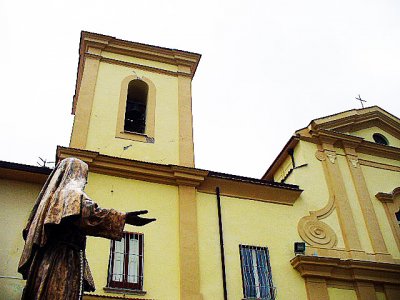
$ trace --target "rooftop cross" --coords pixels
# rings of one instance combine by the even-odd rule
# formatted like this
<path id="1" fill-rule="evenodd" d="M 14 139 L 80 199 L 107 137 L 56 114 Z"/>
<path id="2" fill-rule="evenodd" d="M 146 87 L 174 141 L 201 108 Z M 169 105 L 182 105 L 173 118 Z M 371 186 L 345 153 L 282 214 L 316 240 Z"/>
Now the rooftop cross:
<path id="1" fill-rule="evenodd" d="M 368 102 L 365 100 L 361 99 L 360 95 L 359 93 L 358 98 L 356 97 L 355 99 L 360 101 L 362 108 L 364 108 L 364 106 L 363 102 Z"/>

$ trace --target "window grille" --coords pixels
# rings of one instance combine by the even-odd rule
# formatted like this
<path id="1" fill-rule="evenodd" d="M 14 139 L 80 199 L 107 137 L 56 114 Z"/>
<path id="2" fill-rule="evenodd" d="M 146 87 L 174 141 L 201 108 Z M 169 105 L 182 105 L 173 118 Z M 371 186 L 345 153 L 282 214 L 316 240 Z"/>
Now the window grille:
<path id="1" fill-rule="evenodd" d="M 115 288 L 141 290 L 143 289 L 143 234 L 125 232 L 121 241 L 111 241 L 109 265 L 108 270 L 108 287 Z"/>
<path id="2" fill-rule="evenodd" d="M 264 247 L 260 247 L 240 245 L 240 252 L 242 272 L 243 288 L 244 299 L 250 299 L 275 300 L 275 288 L 273 285 L 271 269 L 270 265 L 268 248 Z"/>

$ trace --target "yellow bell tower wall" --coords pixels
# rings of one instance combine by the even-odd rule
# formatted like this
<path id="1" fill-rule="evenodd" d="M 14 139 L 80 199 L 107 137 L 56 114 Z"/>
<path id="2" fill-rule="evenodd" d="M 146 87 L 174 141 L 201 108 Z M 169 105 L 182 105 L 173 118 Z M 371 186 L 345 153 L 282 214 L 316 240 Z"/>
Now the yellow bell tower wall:
<path id="1" fill-rule="evenodd" d="M 179 131 L 178 98 L 178 79 L 174 77 L 146 71 L 137 71 L 139 78 L 143 76 L 153 83 L 156 89 L 155 122 L 156 126 L 153 137 L 154 141 L 142 141 L 134 139 L 142 136 L 132 134 L 132 140 L 129 135 L 124 138 L 120 138 L 116 136 L 116 129 L 117 125 L 119 104 L 121 93 L 121 85 L 124 80 L 133 75 L 132 68 L 100 62 L 94 96 L 92 112 L 90 119 L 86 148 L 88 150 L 96 151 L 107 155 L 124 158 L 155 162 L 165 164 L 179 164 Z M 129 147 L 125 151 L 123 147 Z"/>
<path id="2" fill-rule="evenodd" d="M 72 113 L 75 115 L 71 138 L 70 147 L 85 150 L 91 150 L 110 156 L 164 164 L 171 164 L 194 167 L 194 154 L 191 103 L 191 82 L 200 58 L 199 54 L 124 41 L 111 37 L 82 31 L 77 81 Z M 145 122 L 143 131 L 135 129 L 130 131 L 124 126 L 129 83 L 136 80 L 141 81 L 147 88 L 145 111 L 144 116 Z"/>

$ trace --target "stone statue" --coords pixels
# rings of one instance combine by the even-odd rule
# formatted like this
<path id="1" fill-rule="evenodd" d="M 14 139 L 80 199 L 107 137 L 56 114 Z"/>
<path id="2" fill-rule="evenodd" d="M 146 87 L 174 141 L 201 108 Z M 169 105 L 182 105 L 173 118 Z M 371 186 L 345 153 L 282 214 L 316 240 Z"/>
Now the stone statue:
<path id="1" fill-rule="evenodd" d="M 27 281 L 23 292 L 22 299 L 34 299 L 38 300 L 49 299 L 53 300 L 72 299 L 81 299 L 84 291 L 95 291 L 94 283 L 85 256 L 86 235 L 118 240 L 122 238 L 125 223 L 138 226 L 142 226 L 156 220 L 140 217 L 148 211 L 140 211 L 124 213 L 111 209 L 102 209 L 85 194 L 83 190 L 87 182 L 88 168 L 87 164 L 76 158 L 68 158 L 61 161 L 50 175 L 40 193 L 32 210 L 23 233 L 25 244 L 19 264 L 18 270 Z"/>

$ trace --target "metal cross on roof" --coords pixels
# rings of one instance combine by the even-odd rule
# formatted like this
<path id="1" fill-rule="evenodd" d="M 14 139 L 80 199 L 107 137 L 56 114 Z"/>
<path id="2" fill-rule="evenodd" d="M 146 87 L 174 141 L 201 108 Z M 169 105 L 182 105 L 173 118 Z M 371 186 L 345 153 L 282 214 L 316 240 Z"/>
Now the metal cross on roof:
<path id="1" fill-rule="evenodd" d="M 362 108 L 364 108 L 364 106 L 363 102 L 368 102 L 365 100 L 361 99 L 360 95 L 359 93 L 358 98 L 356 97 L 355 99 L 360 101 Z"/>

